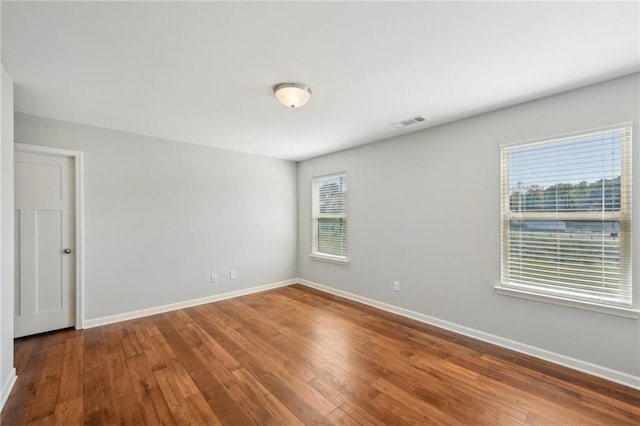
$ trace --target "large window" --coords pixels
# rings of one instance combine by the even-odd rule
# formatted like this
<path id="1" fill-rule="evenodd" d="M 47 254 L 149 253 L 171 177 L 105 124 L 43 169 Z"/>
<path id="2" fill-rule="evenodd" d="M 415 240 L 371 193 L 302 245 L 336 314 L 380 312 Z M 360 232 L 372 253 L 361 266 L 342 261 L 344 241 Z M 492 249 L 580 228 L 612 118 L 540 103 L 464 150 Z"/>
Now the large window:
<path id="1" fill-rule="evenodd" d="M 312 256 L 327 260 L 331 260 L 343 263 L 347 262 L 347 177 L 346 173 L 330 175 L 312 178 L 312 232 L 313 238 Z"/>
<path id="2" fill-rule="evenodd" d="M 626 307 L 632 306 L 631 257 L 631 126 L 621 126 L 573 136 L 501 147 L 502 221 L 502 276 L 500 289 L 512 289 L 528 294 L 541 295 L 555 299 L 579 301 L 583 304 Z"/>

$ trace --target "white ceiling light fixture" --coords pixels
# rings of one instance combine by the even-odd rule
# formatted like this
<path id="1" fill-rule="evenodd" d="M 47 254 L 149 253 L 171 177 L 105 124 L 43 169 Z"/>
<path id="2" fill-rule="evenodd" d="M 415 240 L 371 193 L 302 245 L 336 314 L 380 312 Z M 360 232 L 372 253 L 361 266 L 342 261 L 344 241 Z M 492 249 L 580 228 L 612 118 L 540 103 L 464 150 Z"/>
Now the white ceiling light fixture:
<path id="1" fill-rule="evenodd" d="M 281 104 L 288 108 L 297 108 L 306 104 L 311 97 L 311 89 L 306 85 L 295 83 L 281 83 L 274 86 L 273 89 L 275 96 Z"/>

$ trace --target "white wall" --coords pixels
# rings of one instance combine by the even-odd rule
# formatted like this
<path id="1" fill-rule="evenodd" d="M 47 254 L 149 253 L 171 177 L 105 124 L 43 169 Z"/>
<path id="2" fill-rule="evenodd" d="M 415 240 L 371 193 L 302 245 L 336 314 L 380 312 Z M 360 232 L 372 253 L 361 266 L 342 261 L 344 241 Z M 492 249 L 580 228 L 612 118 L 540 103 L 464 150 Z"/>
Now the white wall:
<path id="1" fill-rule="evenodd" d="M 299 272 L 301 278 L 346 292 L 413 311 L 503 339 L 507 339 L 580 361 L 582 365 L 595 364 L 600 372 L 609 369 L 615 370 L 640 387 L 640 321 L 499 295 L 493 289 L 500 277 L 499 145 L 562 134 L 633 120 L 634 144 L 638 143 L 640 112 L 640 73 L 619 79 L 489 113 L 412 134 L 302 162 L 298 174 L 299 220 Z M 310 259 L 311 177 L 339 171 L 347 171 L 349 190 L 349 267 Z M 640 206 L 640 149 L 634 149 L 634 264 L 640 270 Z M 633 277 L 636 300 L 640 300 L 639 272 Z M 392 280 L 400 280 L 401 292 L 393 293 Z"/>
<path id="2" fill-rule="evenodd" d="M 13 197 L 13 83 L 4 67 L 2 65 L 0 81 L 0 96 L 1 100 L 0 113 L 0 216 L 0 275 L 1 279 L 0 292 L 0 410 L 4 404 L 15 379 L 15 370 L 13 364 L 13 293 L 14 288 L 13 267 L 13 250 L 14 246 L 13 237 L 13 220 L 14 216 Z"/>
<path id="3" fill-rule="evenodd" d="M 70 123 L 16 114 L 15 133 L 16 142 L 79 150 L 84 153 L 85 320 L 92 320 L 286 280 L 297 276 L 296 163 L 276 160 Z M 209 284 L 209 275 L 215 271 L 218 275 L 218 284 Z M 237 271 L 237 280 L 231 281 L 228 274 L 232 269 Z"/>

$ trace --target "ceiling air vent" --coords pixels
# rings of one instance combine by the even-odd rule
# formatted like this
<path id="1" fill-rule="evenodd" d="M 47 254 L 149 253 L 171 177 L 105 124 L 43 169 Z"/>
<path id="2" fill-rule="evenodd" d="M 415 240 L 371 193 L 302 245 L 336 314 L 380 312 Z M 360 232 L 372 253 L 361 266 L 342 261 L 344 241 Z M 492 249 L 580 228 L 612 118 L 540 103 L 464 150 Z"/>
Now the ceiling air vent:
<path id="1" fill-rule="evenodd" d="M 427 121 L 425 120 L 427 119 L 419 115 L 414 117 L 413 117 L 391 124 L 392 127 L 397 128 L 403 128 L 407 127 Z"/>

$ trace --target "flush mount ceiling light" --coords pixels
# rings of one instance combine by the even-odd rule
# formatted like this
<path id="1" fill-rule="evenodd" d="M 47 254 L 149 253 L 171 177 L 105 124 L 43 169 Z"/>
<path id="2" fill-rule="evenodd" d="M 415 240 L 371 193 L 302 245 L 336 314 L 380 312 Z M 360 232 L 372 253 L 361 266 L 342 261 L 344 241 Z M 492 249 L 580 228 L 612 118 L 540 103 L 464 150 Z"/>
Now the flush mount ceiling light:
<path id="1" fill-rule="evenodd" d="M 274 86 L 273 89 L 275 96 L 281 104 L 289 108 L 297 108 L 306 104 L 311 97 L 311 89 L 305 85 L 296 83 L 281 83 Z"/>

